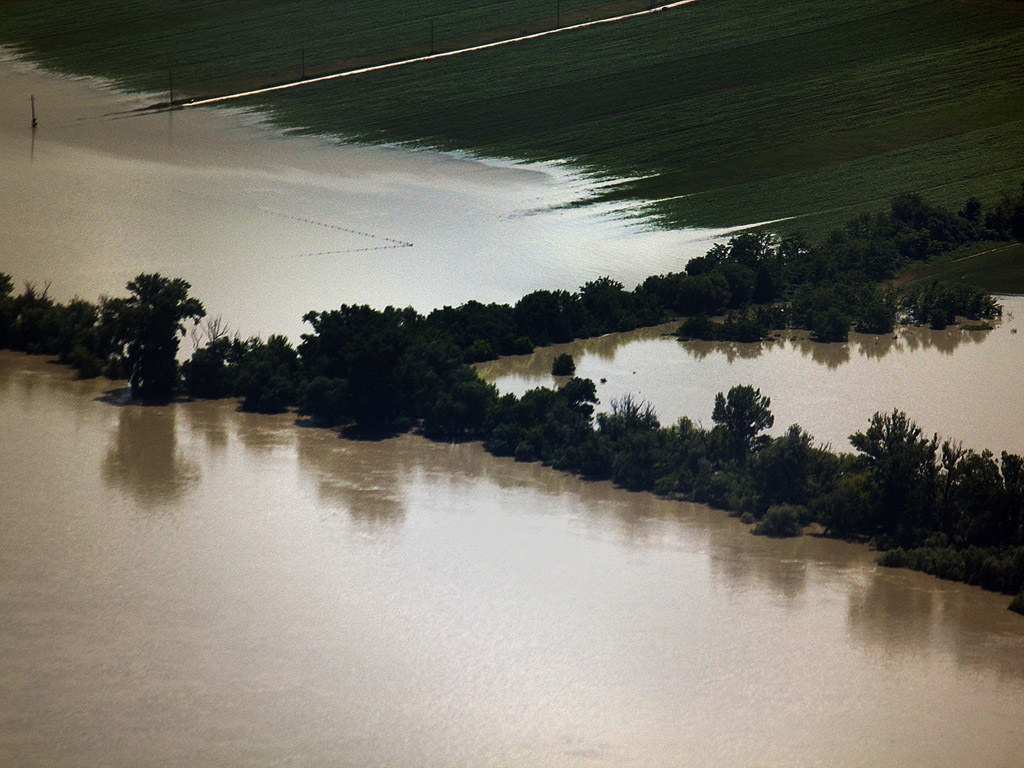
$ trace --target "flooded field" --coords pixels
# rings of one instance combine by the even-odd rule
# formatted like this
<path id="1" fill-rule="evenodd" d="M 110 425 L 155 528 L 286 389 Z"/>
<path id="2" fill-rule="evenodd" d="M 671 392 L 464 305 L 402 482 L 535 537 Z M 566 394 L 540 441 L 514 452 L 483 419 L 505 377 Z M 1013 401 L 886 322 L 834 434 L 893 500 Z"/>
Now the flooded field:
<path id="1" fill-rule="evenodd" d="M 0 352 L 0 421 L 3 425 L 0 547 L 0 764 L 21 766 L 70 765 L 606 766 L 817 765 L 1015 766 L 1024 747 L 1024 620 L 1006 610 L 1006 597 L 908 572 L 878 569 L 866 548 L 811 537 L 781 542 L 753 537 L 734 519 L 699 506 L 662 501 L 485 455 L 477 445 L 448 446 L 410 437 L 370 443 L 348 443 L 325 431 L 294 427 L 291 418 L 240 414 L 227 401 L 149 408 L 105 403 L 103 382 L 72 382 L 67 371 L 38 359 Z"/>
<path id="2" fill-rule="evenodd" d="M 650 274 L 676 269 L 711 246 L 715 233 L 705 230 L 668 232 L 651 230 L 604 207 L 566 208 L 594 190 L 590 182 L 568 169 L 549 165 L 524 165 L 391 147 L 340 146 L 325 139 L 287 137 L 260 125 L 258 116 L 227 110 L 199 109 L 162 114 L 126 115 L 151 100 L 104 90 L 95 83 L 48 76 L 0 54 L 0 210 L 6 235 L 0 243 L 0 268 L 21 282 L 51 283 L 51 293 L 61 299 L 123 293 L 125 282 L 144 270 L 187 279 L 212 315 L 221 315 L 243 335 L 281 333 L 298 338 L 304 313 L 350 303 L 413 306 L 421 311 L 471 300 L 513 302 L 532 289 L 578 288 L 584 281 L 608 274 L 632 286 Z M 34 94 L 40 126 L 30 130 L 30 100 Z"/>
<path id="3" fill-rule="evenodd" d="M 710 427 L 714 395 L 737 384 L 752 384 L 770 397 L 776 420 L 773 432 L 778 435 L 797 422 L 819 441 L 847 451 L 849 434 L 865 428 L 875 411 L 905 410 L 926 432 L 961 440 L 967 447 L 1024 453 L 1024 403 L 1019 376 L 1024 367 L 1024 336 L 1018 333 L 1024 316 L 1024 297 L 1001 297 L 1005 317 L 992 331 L 973 332 L 952 328 L 942 331 L 901 327 L 892 337 L 852 334 L 849 344 L 815 344 L 802 337 L 761 344 L 680 342 L 669 335 L 679 323 L 627 334 L 614 334 L 537 351 L 534 355 L 507 358 L 478 366 L 482 374 L 502 390 L 520 394 L 531 387 L 555 385 L 550 366 L 557 353 L 568 352 L 576 358 L 577 375 L 594 379 L 603 408 L 609 408 L 611 399 L 631 393 L 651 401 L 664 425 L 684 416 Z"/>
<path id="4" fill-rule="evenodd" d="M 813 537 L 777 542 L 750 536 L 744 525 L 704 506 L 669 502 L 486 455 L 478 445 L 443 445 L 412 437 L 357 443 L 277 417 L 240 414 L 231 402 L 180 403 L 160 409 L 118 404 L 105 381 L 82 382 L 44 360 L 0 351 L 0 518 L 0 764 L 18 766 L 527 766 L 1017 766 L 1024 747 L 1024 620 L 1006 610 L 1007 597 L 909 572 L 879 569 L 867 548 Z M 0 62 L 0 270 L 49 288 L 57 298 L 118 293 L 137 272 L 155 270 L 189 280 L 209 311 L 243 333 L 300 333 L 302 312 L 352 302 L 429 307 L 471 299 L 510 301 L 535 288 L 573 287 L 605 273 L 630 284 L 706 251 L 713 232 L 650 232 L 600 210 L 564 207 L 588 194 L 588 183 L 565 168 L 521 165 L 394 148 L 360 148 L 274 135 L 249 114 L 208 111 L 127 117 L 118 113 L 147 101 L 44 75 L 10 59 Z M 1016 332 L 1024 300 L 1010 297 L 1002 325 L 986 333 L 903 330 L 894 338 L 856 337 L 846 346 L 787 340 L 770 345 L 680 344 L 657 329 L 591 340 L 481 367 L 507 392 L 551 383 L 551 357 L 568 349 L 604 401 L 631 392 L 651 400 L 665 424 L 683 415 L 708 424 L 715 392 L 750 382 L 772 397 L 777 433 L 794 421 L 837 448 L 877 410 L 903 407 L 923 426 L 976 447 L 1024 451 L 1020 382 L 1024 343 Z M 41 127 L 28 130 L 28 95 L 36 95 Z"/>

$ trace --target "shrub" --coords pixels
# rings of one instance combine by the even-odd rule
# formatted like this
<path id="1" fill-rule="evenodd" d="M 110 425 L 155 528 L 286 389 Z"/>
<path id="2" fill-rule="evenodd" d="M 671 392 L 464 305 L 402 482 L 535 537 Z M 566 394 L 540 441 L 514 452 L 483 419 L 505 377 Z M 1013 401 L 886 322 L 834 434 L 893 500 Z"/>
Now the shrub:
<path id="1" fill-rule="evenodd" d="M 551 373 L 555 376 L 572 376 L 575 372 L 575 366 L 572 356 L 566 353 L 562 353 L 555 358 L 552 365 Z"/>
<path id="2" fill-rule="evenodd" d="M 801 520 L 806 514 L 806 508 L 796 505 L 774 505 L 768 509 L 763 519 L 750 530 L 752 534 L 779 538 L 800 536 L 802 532 Z"/>
<path id="3" fill-rule="evenodd" d="M 908 563 L 908 559 L 906 551 L 902 548 L 897 548 L 885 551 L 877 558 L 877 562 L 880 566 L 892 568 L 898 568 L 907 567 Z"/>
<path id="4" fill-rule="evenodd" d="M 1024 591 L 1022 591 L 1010 602 L 1009 609 L 1020 614 L 1024 615 Z"/>
<path id="5" fill-rule="evenodd" d="M 72 349 L 67 361 L 78 370 L 78 378 L 83 379 L 96 378 L 102 374 L 104 367 L 104 361 L 83 345 L 79 344 Z"/>
<path id="6" fill-rule="evenodd" d="M 487 341 L 483 339 L 476 339 L 465 352 L 464 358 L 467 363 L 481 362 L 496 359 L 498 356 L 492 345 Z"/>

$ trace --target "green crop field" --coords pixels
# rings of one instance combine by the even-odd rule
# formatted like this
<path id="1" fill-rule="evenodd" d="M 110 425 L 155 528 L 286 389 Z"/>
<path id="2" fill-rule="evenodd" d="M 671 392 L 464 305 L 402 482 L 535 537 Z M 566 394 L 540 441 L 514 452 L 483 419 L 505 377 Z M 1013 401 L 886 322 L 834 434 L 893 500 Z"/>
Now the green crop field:
<path id="1" fill-rule="evenodd" d="M 787 218 L 776 227 L 816 235 L 861 211 L 880 209 L 897 191 L 916 190 L 937 201 L 958 207 L 970 194 L 991 201 L 1024 178 L 1024 2 L 1013 0 L 704 0 L 634 19 L 455 57 L 293 89 L 248 100 L 286 127 L 366 141 L 401 142 L 532 160 L 563 160 L 608 181 L 603 197 L 637 201 L 667 226 L 732 225 Z M 0 1 L 0 40 L 18 41 L 29 54 L 61 69 L 105 75 L 135 88 L 162 89 L 173 66 L 177 87 L 203 94 L 292 75 L 302 46 L 312 67 L 395 59 L 426 53 L 431 18 L 446 47 L 552 26 L 555 2 L 423 2 L 389 3 L 259 0 L 182 5 L 165 0 L 134 3 L 132 14 L 100 0 Z M 563 1 L 563 21 L 645 7 L 645 2 L 598 4 Z"/>
<path id="2" fill-rule="evenodd" d="M 0 0 L 0 40 L 55 68 L 110 78 L 128 87 L 141 90 L 165 90 L 171 72 L 178 89 L 195 93 L 223 91 L 238 83 L 266 82 L 299 77 L 304 52 L 307 74 L 335 70 L 354 60 L 402 58 L 429 53 L 432 22 L 438 49 L 452 49 L 461 43 L 505 38 L 554 26 L 556 10 L 561 9 L 563 24 L 579 18 L 585 8 L 605 14 L 648 7 L 645 0 L 622 0 L 604 5 L 596 0 L 423 0 L 399 3 L 385 0 L 192 0 L 138 0 L 128 3 L 111 0 Z"/>
<path id="3" fill-rule="evenodd" d="M 954 282 L 964 282 L 994 293 L 1024 294 L 1024 243 L 994 248 L 990 247 L 979 253 L 931 266 L 925 269 L 900 277 L 899 283 L 905 285 L 914 285 L 925 284 L 935 280 Z"/>

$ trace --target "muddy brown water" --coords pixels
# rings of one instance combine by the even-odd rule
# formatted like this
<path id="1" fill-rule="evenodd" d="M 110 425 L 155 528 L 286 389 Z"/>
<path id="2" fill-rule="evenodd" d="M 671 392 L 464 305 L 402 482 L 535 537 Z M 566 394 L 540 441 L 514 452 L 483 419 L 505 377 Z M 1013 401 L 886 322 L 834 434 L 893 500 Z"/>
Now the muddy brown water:
<path id="1" fill-rule="evenodd" d="M 1004 316 L 991 331 L 968 331 L 952 327 L 942 332 L 918 327 L 899 328 L 891 337 L 852 334 L 849 344 L 817 344 L 798 336 L 760 344 L 680 342 L 669 335 L 679 323 L 542 349 L 531 355 L 513 357 L 478 365 L 480 372 L 504 391 L 520 394 L 530 388 L 559 383 L 550 373 L 553 358 L 564 351 L 574 356 L 578 375 L 594 379 L 603 410 L 609 408 L 613 399 L 632 394 L 650 401 L 666 426 L 685 416 L 710 428 L 715 394 L 738 384 L 751 384 L 770 397 L 775 420 L 774 434 L 782 434 L 793 422 L 801 425 L 821 444 L 829 443 L 836 450 L 850 450 L 848 436 L 867 427 L 872 414 L 898 408 L 908 413 L 927 433 L 956 440 L 973 449 L 1024 453 L 1024 394 L 1020 379 L 1024 366 L 1024 334 L 1018 333 L 1024 318 L 1024 296 L 1003 296 Z"/>
<path id="2" fill-rule="evenodd" d="M 752 537 L 738 521 L 697 505 L 672 503 L 489 456 L 476 445 L 450 446 L 411 437 L 356 444 L 278 417 L 239 414 L 229 402 L 187 403 L 161 408 L 113 405 L 102 398 L 108 383 L 72 381 L 67 370 L 38 359 L 0 352 L 0 460 L 5 480 L 0 486 L 0 765 L 65 765 L 606 766 L 819 765 L 1017 766 L 1024 746 L 1024 620 L 1006 610 L 1007 597 L 909 572 L 879 569 L 867 548 L 811 537 L 781 542 Z"/>
<path id="3" fill-rule="evenodd" d="M 878 569 L 866 548 L 810 537 L 780 543 L 752 537 L 740 523 L 701 506 L 668 502 L 489 456 L 476 445 L 446 446 L 411 437 L 357 444 L 280 418 L 240 414 L 229 401 L 142 408 L 106 397 L 109 382 L 80 382 L 47 361 L 3 352 L 0 363 L 0 765 L 25 766 L 524 766 L 877 766 L 1018 766 L 1024 745 L 1024 621 L 1006 610 L 1006 597 L 908 572 Z M 4 224 L 0 269 L 50 287 L 59 298 L 115 293 L 138 271 L 156 269 L 188 278 L 209 307 L 244 333 L 299 332 L 301 312 L 349 301 L 430 306 L 473 298 L 507 301 L 534 287 L 568 287 L 606 272 L 627 281 L 677 266 L 709 237 L 638 232 L 596 212 L 552 209 L 585 193 L 586 185 L 563 169 L 493 163 L 397 149 L 337 148 L 317 139 L 283 140 L 260 127 L 254 115 L 208 112 L 114 120 L 104 115 L 142 101 L 51 77 L 9 60 L 0 64 L 0 203 Z M 1020 411 L 1014 376 L 1021 370 L 1011 318 L 988 336 L 901 337 L 891 344 L 813 347 L 787 342 L 772 349 L 679 345 L 648 330 L 627 343 L 609 336 L 581 346 L 580 374 L 606 378 L 601 398 L 636 390 L 655 402 L 665 422 L 685 414 L 707 422 L 714 392 L 747 380 L 771 394 L 779 423 L 799 421 L 818 437 L 840 442 L 854 400 L 896 406 L 892 393 L 945 398 L 917 419 L 980 444 L 1013 448 Z M 509 389 L 546 383 L 544 356 L 503 362 L 490 373 Z M 25 129 L 28 93 L 37 95 L 41 124 L 34 137 Z M 385 236 L 414 246 L 364 251 Z"/>

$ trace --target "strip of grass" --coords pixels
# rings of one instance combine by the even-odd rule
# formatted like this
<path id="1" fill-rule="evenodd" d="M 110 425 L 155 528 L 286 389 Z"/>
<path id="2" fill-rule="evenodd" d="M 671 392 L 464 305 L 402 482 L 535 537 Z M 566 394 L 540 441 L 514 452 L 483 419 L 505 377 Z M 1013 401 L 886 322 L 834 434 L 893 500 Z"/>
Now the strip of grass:
<path id="1" fill-rule="evenodd" d="M 952 261 L 934 265 L 922 270 L 903 276 L 898 282 L 905 285 L 914 285 L 927 283 L 937 280 L 949 282 L 963 282 L 975 286 L 992 293 L 1003 293 L 1024 294 L 1024 244 L 1015 244 L 960 258 Z"/>
<path id="2" fill-rule="evenodd" d="M 777 227 L 818 236 L 860 212 L 878 209 L 899 190 L 921 191 L 937 202 L 957 207 L 971 194 L 990 200 L 1020 182 L 1024 167 L 1024 3 L 1011 0 L 706 0 L 649 16 L 462 56 L 280 92 L 251 100 L 286 127 L 368 141 L 405 142 L 522 159 L 565 160 L 613 182 L 602 197 L 651 203 L 648 211 L 667 226 L 726 226 L 793 217 Z M 429 45 L 429 19 L 435 19 L 439 36 L 477 40 L 551 24 L 553 1 L 513 0 L 386 3 L 283 0 L 237 0 L 192 4 L 185 12 L 169 0 L 147 0 L 125 13 L 111 0 L 6 0 L 0 20 L 0 39 L 24 41 L 25 49 L 56 67 L 116 77 L 134 87 L 164 88 L 171 65 L 180 88 L 210 89 L 253 79 L 253 73 L 294 72 L 299 46 L 306 46 L 308 62 L 397 58 Z M 589 13 L 594 2 L 564 0 L 563 13 Z"/>

